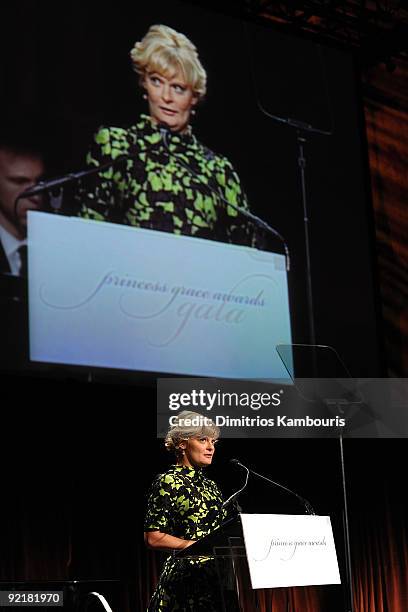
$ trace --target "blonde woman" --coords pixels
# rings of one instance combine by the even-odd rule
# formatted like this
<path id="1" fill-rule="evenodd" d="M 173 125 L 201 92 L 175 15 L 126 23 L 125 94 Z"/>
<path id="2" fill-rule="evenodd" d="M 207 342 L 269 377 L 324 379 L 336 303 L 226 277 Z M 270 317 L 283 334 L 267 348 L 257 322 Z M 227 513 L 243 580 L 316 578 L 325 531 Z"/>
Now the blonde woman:
<path id="1" fill-rule="evenodd" d="M 219 433 L 219 429 L 206 417 L 194 412 L 182 411 L 176 419 L 176 424 L 171 427 L 166 436 L 165 443 L 167 449 L 175 453 L 176 464 L 155 479 L 149 492 L 145 524 L 145 542 L 150 548 L 172 552 L 186 548 L 199 539 L 218 529 L 225 517 L 225 511 L 222 507 L 223 500 L 219 489 L 215 482 L 207 478 L 203 470 L 212 462 Z M 169 556 L 165 563 L 155 592 L 149 606 L 149 612 L 174 611 L 182 612 L 217 611 L 221 609 L 221 604 L 215 562 L 212 558 L 185 559 Z"/>
<path id="2" fill-rule="evenodd" d="M 206 93 L 207 76 L 194 45 L 186 36 L 165 25 L 153 25 L 142 40 L 136 43 L 130 53 L 133 68 L 138 75 L 143 97 L 147 106 L 147 114 L 142 114 L 136 124 L 128 128 L 102 126 L 96 134 L 87 160 L 89 164 L 97 166 L 123 155 L 129 156 L 126 161 L 100 174 L 98 183 L 93 190 L 81 195 L 83 201 L 80 215 L 86 218 L 121 223 L 134 226 L 167 231 L 174 233 L 249 244 L 248 229 L 237 211 L 228 204 L 247 208 L 247 203 L 237 175 L 228 159 L 213 152 L 197 140 L 190 125 L 192 117 Z"/>

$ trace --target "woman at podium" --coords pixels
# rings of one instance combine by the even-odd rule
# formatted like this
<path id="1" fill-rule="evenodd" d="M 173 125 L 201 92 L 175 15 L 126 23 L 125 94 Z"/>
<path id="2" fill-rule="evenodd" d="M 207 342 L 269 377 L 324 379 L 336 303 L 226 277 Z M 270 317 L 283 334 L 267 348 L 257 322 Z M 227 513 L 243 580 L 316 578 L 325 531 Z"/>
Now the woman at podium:
<path id="1" fill-rule="evenodd" d="M 145 542 L 150 548 L 172 552 L 186 548 L 199 539 L 215 531 L 221 524 L 225 518 L 226 511 L 222 508 L 223 500 L 219 489 L 215 482 L 206 477 L 204 470 L 212 461 L 220 429 L 207 418 L 193 412 L 183 411 L 178 416 L 176 425 L 170 428 L 165 439 L 166 448 L 175 453 L 176 463 L 165 472 L 157 476 L 152 485 L 148 497 L 147 510 L 145 518 Z M 149 612 L 174 611 L 183 612 L 215 612 L 221 609 L 221 604 L 215 560 L 209 557 L 187 558 L 176 558 L 173 553 L 165 562 L 158 584 L 148 608 Z"/>
<path id="2" fill-rule="evenodd" d="M 99 174 L 97 183 L 93 188 L 81 194 L 81 216 L 88 219 L 108 221 L 127 225 L 244 244 L 251 243 L 252 230 L 243 216 L 233 206 L 247 209 L 248 205 L 238 176 L 228 158 L 215 153 L 198 141 L 189 123 L 206 94 L 207 76 L 194 45 L 186 36 L 164 25 L 153 25 L 142 40 L 136 43 L 130 53 L 133 68 L 139 76 L 139 81 L 147 107 L 147 114 L 142 114 L 136 123 L 128 128 L 116 127 L 101 127 L 96 134 L 87 158 L 88 164 L 97 166 L 125 156 L 123 160 Z"/>

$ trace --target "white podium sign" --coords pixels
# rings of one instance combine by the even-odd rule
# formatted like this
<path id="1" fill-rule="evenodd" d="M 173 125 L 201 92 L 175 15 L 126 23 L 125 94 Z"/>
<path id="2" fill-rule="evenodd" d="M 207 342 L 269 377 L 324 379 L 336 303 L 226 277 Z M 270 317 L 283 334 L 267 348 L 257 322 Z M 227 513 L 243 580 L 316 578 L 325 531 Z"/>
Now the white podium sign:
<path id="1" fill-rule="evenodd" d="M 148 371 L 234 378 L 270 378 L 290 380 L 274 348 L 278 344 L 291 344 L 291 337 L 287 281 L 284 256 L 278 254 L 196 238 L 177 236 L 169 233 L 29 211 L 28 217 L 30 358 L 35 361 Z"/>
<path id="2" fill-rule="evenodd" d="M 330 517 L 326 516 L 297 515 L 249 514 L 242 514 L 241 518 L 250 573 L 252 589 L 332 584 L 340 584 L 340 577 Z"/>

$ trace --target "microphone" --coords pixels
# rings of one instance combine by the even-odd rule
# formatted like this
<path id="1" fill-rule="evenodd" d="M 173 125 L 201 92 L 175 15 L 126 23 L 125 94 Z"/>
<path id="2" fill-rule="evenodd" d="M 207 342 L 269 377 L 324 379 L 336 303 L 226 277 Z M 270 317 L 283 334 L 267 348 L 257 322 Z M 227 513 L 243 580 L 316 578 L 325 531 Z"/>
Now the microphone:
<path id="1" fill-rule="evenodd" d="M 166 148 L 168 148 L 168 144 L 167 139 L 170 134 L 171 136 L 171 129 L 166 123 L 160 122 L 157 126 L 160 132 L 161 138 L 164 143 Z"/>
<path id="2" fill-rule="evenodd" d="M 58 188 L 67 183 L 73 180 L 73 175 L 68 174 L 66 176 L 53 179 L 46 181 L 40 181 L 32 187 L 27 189 L 21 193 L 18 197 L 18 199 L 22 199 L 36 195 L 42 193 L 47 190 Z"/>
<path id="3" fill-rule="evenodd" d="M 234 501 L 235 501 L 242 491 L 246 488 L 249 476 L 249 469 L 245 466 L 239 462 L 239 460 L 235 458 L 231 459 L 230 459 L 229 463 L 239 465 L 245 469 L 247 473 L 246 472 L 246 477 L 244 485 L 237 491 L 230 496 L 222 505 L 222 508 L 224 508 Z M 239 506 L 238 507 L 238 511 L 240 512 L 241 510 Z"/>
<path id="4" fill-rule="evenodd" d="M 251 222 L 256 226 L 262 228 L 263 230 L 279 239 L 285 251 L 286 266 L 286 270 L 290 271 L 290 257 L 288 247 L 284 238 L 280 233 L 261 218 L 250 211 L 228 201 L 221 192 L 220 186 L 216 189 L 209 184 L 204 182 L 200 176 L 182 159 L 180 155 L 175 154 L 170 151 L 168 140 L 168 136 L 171 131 L 169 127 L 165 124 L 161 123 L 158 125 L 163 143 L 169 155 L 173 155 L 187 171 L 198 179 L 200 183 L 206 187 L 211 192 L 222 202 L 236 211 Z M 207 161 L 214 158 L 214 154 L 209 155 L 208 151 L 205 155 Z"/>
<path id="5" fill-rule="evenodd" d="M 258 473 L 253 470 L 248 468 L 244 465 L 237 459 L 231 459 L 230 463 L 237 465 L 243 468 L 247 471 L 247 481 L 248 479 L 249 471 L 256 476 L 278 487 L 295 496 L 302 504 L 305 508 L 307 514 L 315 515 L 316 514 L 310 502 L 291 489 Z M 231 498 L 229 498 L 226 503 L 228 503 Z M 245 484 L 243 488 L 247 485 Z"/>
<path id="6" fill-rule="evenodd" d="M 71 173 L 45 181 L 41 181 L 19 194 L 14 202 L 14 215 L 15 219 L 18 219 L 18 212 L 19 200 L 30 197 L 47 191 L 58 190 L 58 195 L 55 197 L 58 202 L 57 206 L 53 206 L 54 209 L 61 207 L 63 188 L 66 185 L 74 182 L 78 182 L 82 179 L 91 175 L 99 173 L 104 170 L 115 166 L 128 160 L 131 156 L 124 154 L 101 165 L 77 172 Z"/>
<path id="7" fill-rule="evenodd" d="M 161 138 L 167 150 L 168 148 L 168 136 L 172 134 L 172 130 L 167 124 L 163 123 L 159 123 L 158 126 L 160 132 Z M 215 157 L 215 153 L 209 149 L 203 148 L 205 149 L 204 156 L 207 161 L 212 161 Z M 185 166 L 188 170 L 194 174 L 191 168 Z"/>
<path id="8" fill-rule="evenodd" d="M 77 181 L 79 181 L 83 178 L 100 172 L 108 168 L 113 167 L 118 164 L 127 161 L 131 156 L 124 154 L 108 162 L 82 171 L 71 173 L 45 181 L 41 181 L 32 187 L 24 191 L 18 196 L 17 200 L 23 199 L 35 195 L 42 193 L 46 191 L 58 188 L 59 189 L 65 185 Z"/>

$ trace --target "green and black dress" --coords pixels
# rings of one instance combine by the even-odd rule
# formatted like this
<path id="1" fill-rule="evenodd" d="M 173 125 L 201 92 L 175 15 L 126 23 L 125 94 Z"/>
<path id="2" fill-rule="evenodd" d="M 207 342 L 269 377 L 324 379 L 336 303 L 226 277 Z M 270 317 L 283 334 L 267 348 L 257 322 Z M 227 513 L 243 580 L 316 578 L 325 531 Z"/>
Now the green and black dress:
<path id="1" fill-rule="evenodd" d="M 199 237 L 252 246 L 254 241 L 252 225 L 227 203 L 247 209 L 248 205 L 238 177 L 228 159 L 212 152 L 196 139 L 190 127 L 184 135 L 167 130 L 165 137 L 148 116 L 142 115 L 138 123 L 128 128 L 114 127 L 101 127 L 95 136 L 87 158 L 88 166 L 98 166 L 123 156 L 129 156 L 118 165 L 101 172 L 93 183 L 88 181 L 79 191 L 80 211 L 81 217 Z"/>
<path id="2" fill-rule="evenodd" d="M 205 476 L 202 469 L 197 469 L 181 466 L 173 466 L 166 472 L 157 476 L 150 490 L 144 527 L 145 531 L 158 531 L 189 540 L 199 539 L 217 529 L 225 518 L 225 511 L 222 507 L 223 499 L 216 484 Z M 218 612 L 221 608 L 215 559 L 207 557 L 202 557 L 195 559 L 185 559 L 169 556 L 165 561 L 158 585 L 149 606 L 149 612 Z"/>

